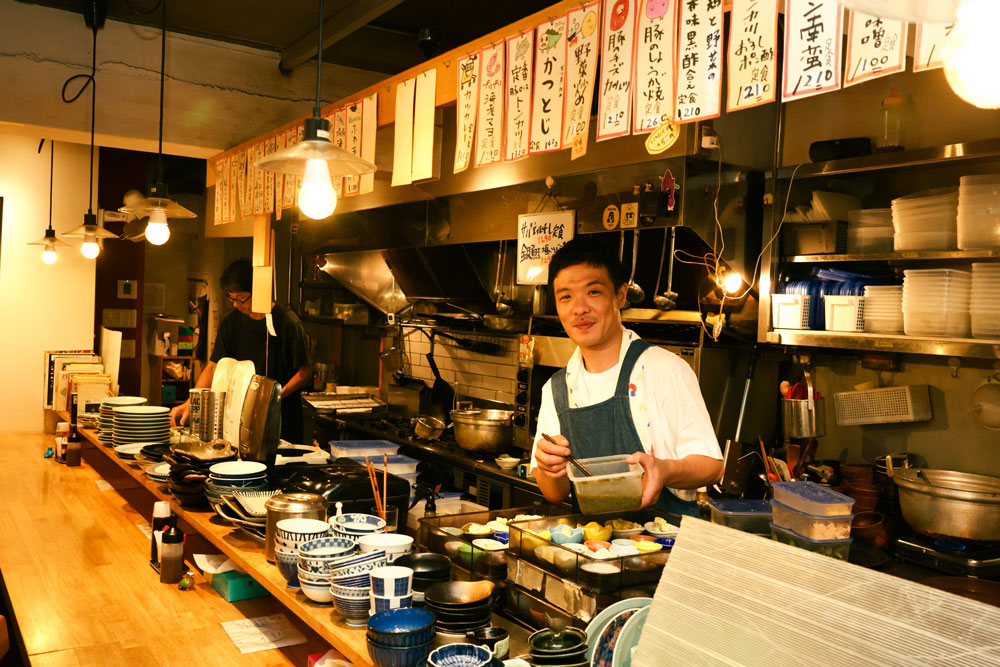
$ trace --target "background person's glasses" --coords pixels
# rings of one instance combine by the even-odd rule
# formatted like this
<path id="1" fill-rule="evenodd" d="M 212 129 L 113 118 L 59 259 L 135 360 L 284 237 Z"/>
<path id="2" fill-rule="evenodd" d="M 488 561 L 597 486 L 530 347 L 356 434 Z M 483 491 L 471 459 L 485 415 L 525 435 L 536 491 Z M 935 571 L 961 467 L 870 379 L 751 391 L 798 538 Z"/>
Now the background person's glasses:
<path id="1" fill-rule="evenodd" d="M 245 304 L 252 297 L 249 294 L 243 298 L 239 298 L 231 294 L 226 294 L 226 302 L 231 305 L 236 306 Z"/>

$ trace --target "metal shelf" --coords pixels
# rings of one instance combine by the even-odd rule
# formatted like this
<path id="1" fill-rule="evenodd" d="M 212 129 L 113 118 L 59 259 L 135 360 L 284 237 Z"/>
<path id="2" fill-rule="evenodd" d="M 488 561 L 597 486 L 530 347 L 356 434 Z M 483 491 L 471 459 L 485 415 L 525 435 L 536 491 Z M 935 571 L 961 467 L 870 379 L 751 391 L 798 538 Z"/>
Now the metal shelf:
<path id="1" fill-rule="evenodd" d="M 937 338 L 888 334 L 854 333 L 806 330 L 776 329 L 768 333 L 768 342 L 786 345 L 862 350 L 869 351 L 995 359 L 1000 359 L 1000 340 L 989 339 Z"/>
<path id="2" fill-rule="evenodd" d="M 782 262 L 806 264 L 837 262 L 898 262 L 902 263 L 918 261 L 963 260 L 1000 259 L 1000 250 L 956 250 L 952 251 L 903 251 L 887 253 L 847 254 L 826 254 L 791 256 L 782 257 Z"/>

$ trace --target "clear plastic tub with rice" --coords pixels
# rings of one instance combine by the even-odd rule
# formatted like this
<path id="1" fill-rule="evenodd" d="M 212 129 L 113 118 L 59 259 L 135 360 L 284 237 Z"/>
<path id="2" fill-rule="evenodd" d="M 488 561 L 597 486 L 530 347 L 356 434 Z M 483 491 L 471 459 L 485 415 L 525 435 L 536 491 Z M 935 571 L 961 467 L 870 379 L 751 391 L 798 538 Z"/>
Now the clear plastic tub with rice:
<path id="1" fill-rule="evenodd" d="M 807 514 L 796 510 L 776 500 L 771 500 L 772 520 L 775 525 L 792 531 L 806 538 L 816 540 L 836 540 L 850 537 L 853 514 L 849 514 L 837 516 Z"/>
<path id="2" fill-rule="evenodd" d="M 796 533 L 771 523 L 770 526 L 772 539 L 787 544 L 823 555 L 845 561 L 848 559 L 853 538 L 834 540 L 812 540 Z"/>
<path id="3" fill-rule="evenodd" d="M 774 499 L 793 509 L 807 514 L 825 516 L 841 516 L 851 513 L 854 502 L 853 498 L 811 481 L 796 481 L 792 482 L 776 482 L 772 484 Z"/>
<path id="4" fill-rule="evenodd" d="M 579 460 L 579 462 L 591 472 L 592 476 L 584 476 L 575 466 L 567 465 L 568 476 L 574 487 L 577 501 L 583 514 L 596 514 L 634 510 L 640 508 L 642 497 L 642 485 L 643 469 L 640 465 L 626 463 L 628 456 L 618 455 L 616 456 L 598 457 Z"/>

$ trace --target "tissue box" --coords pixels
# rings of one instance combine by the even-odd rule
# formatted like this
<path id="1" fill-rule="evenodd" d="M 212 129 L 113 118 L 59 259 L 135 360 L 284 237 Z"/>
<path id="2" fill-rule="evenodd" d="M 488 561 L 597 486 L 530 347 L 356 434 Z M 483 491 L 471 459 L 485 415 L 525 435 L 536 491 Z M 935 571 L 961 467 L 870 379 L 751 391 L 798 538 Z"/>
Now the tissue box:
<path id="1" fill-rule="evenodd" d="M 226 601 L 233 602 L 262 597 L 269 595 L 268 591 L 249 575 L 230 570 L 219 574 L 211 575 L 211 585 Z"/>

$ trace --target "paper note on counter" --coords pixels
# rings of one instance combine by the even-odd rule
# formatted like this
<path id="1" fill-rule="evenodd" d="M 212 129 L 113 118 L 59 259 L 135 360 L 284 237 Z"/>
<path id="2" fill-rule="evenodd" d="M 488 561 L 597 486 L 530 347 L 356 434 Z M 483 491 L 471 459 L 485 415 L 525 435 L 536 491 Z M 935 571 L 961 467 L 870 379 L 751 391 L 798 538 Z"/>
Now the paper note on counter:
<path id="1" fill-rule="evenodd" d="M 242 654 L 306 643 L 306 638 L 292 626 L 288 618 L 283 614 L 224 622 L 220 624 Z"/>
<path id="2" fill-rule="evenodd" d="M 199 569 L 208 574 L 218 574 L 237 569 L 234 562 L 223 554 L 194 554 L 193 558 Z"/>

